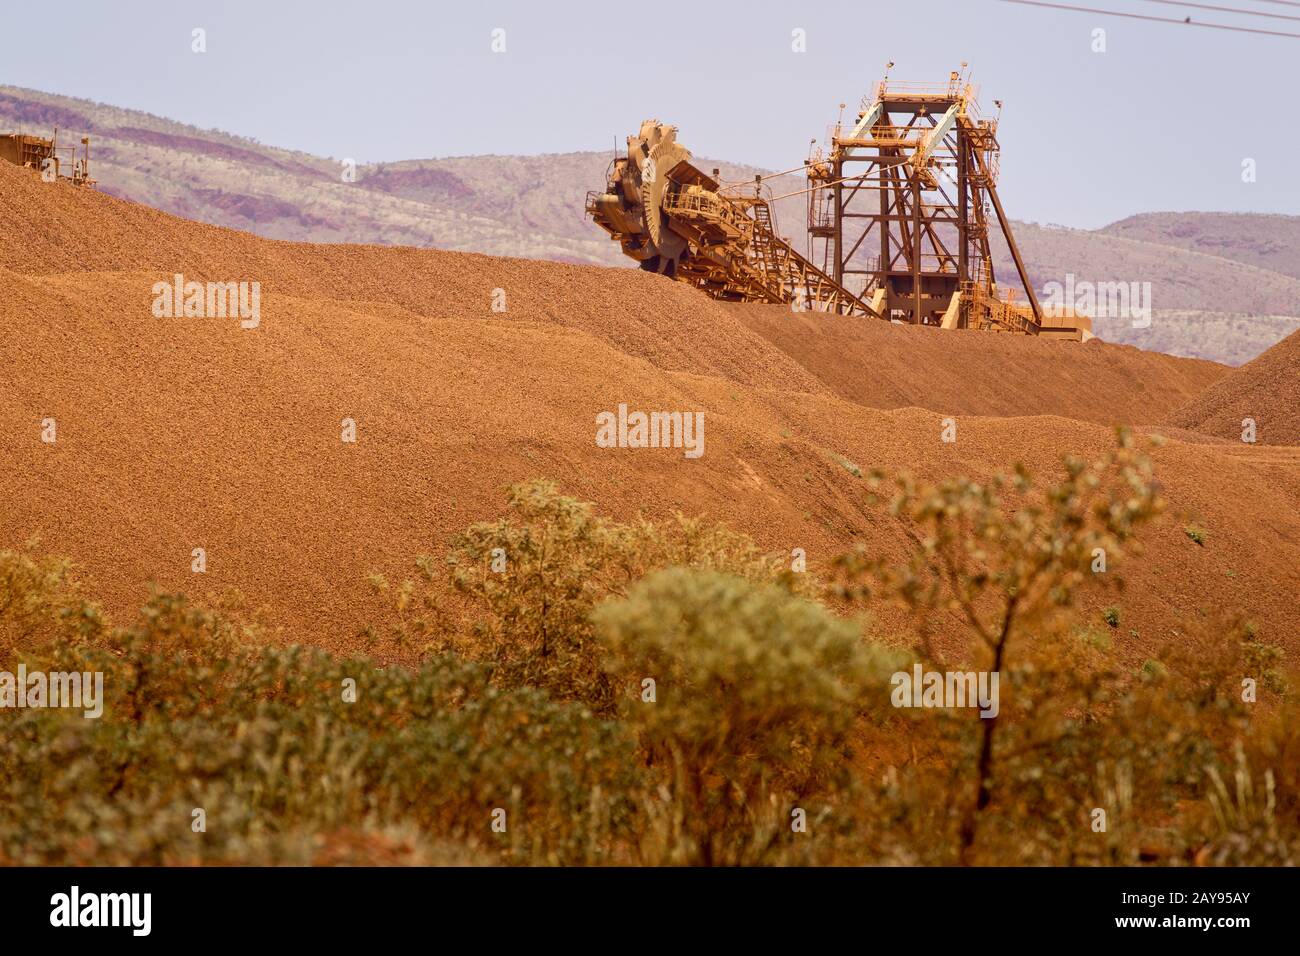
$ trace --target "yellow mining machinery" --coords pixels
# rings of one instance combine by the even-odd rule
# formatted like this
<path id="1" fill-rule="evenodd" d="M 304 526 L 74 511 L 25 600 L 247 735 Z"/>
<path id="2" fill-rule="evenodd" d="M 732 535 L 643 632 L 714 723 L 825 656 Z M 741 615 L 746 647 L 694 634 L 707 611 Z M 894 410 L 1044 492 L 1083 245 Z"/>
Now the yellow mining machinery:
<path id="1" fill-rule="evenodd" d="M 17 132 L 0 134 L 0 160 L 38 171 L 52 180 L 63 180 L 78 185 L 94 185 L 95 181 L 89 177 L 89 137 L 81 138 L 83 153 L 79 157 L 75 147 L 60 147 L 57 141 L 58 131 L 55 127 L 53 138 L 47 138 Z M 71 160 L 70 175 L 64 170 L 68 168 L 68 160 Z M 69 154 L 66 159 L 59 154 Z"/>
<path id="2" fill-rule="evenodd" d="M 955 71 L 944 85 L 879 83 L 849 125 L 842 120 L 830 130 L 827 144 L 803 164 L 808 186 L 782 197 L 807 196 L 808 256 L 801 255 L 776 232 L 772 199 L 763 195 L 763 180 L 787 174 L 756 178 L 752 197 L 744 184 L 725 185 L 690 164 L 690 153 L 676 141 L 676 128 L 649 119 L 628 142 L 627 155 L 614 158 L 605 191 L 588 194 L 586 210 L 642 267 L 689 283 L 720 299 L 791 304 L 803 308 L 949 328 L 982 329 L 1079 339 L 1088 337 L 1087 322 L 1068 315 L 1046 315 L 1039 304 L 997 192 L 998 165 L 997 118 L 981 118 L 974 87 Z M 995 216 L 1016 268 L 1018 289 L 998 287 L 990 247 L 990 219 Z"/>
<path id="3" fill-rule="evenodd" d="M 586 211 L 646 270 L 661 273 L 696 286 L 719 300 L 789 303 L 795 307 L 881 317 L 873 307 L 819 269 L 777 234 L 770 205 L 761 195 L 743 196 L 725 193 L 717 180 L 690 164 L 690 153 L 676 141 L 676 128 L 647 119 L 636 136 L 628 137 L 628 156 L 614 159 L 606 191 L 588 193 Z"/>

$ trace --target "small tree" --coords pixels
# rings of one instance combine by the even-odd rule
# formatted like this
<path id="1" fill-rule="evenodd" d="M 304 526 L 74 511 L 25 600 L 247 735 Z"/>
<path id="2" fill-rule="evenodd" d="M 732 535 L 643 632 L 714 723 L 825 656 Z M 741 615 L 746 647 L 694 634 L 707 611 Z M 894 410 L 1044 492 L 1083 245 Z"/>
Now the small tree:
<path id="1" fill-rule="evenodd" d="M 954 612 L 966 625 L 986 655 L 990 671 L 1002 672 L 1011 642 L 1061 626 L 1061 612 L 1071 606 L 1077 588 L 1092 576 L 1091 569 L 1099 554 L 1113 562 L 1138 527 L 1155 516 L 1161 505 L 1148 460 L 1136 451 L 1129 433 L 1120 429 L 1116 448 L 1091 464 L 1073 456 L 1065 460 L 1065 478 L 1058 484 L 1039 491 L 1023 466 L 1017 464 L 1010 480 L 999 477 L 985 483 L 959 477 L 934 486 L 920 485 L 909 476 L 899 477 L 889 512 L 899 519 L 911 548 L 910 559 L 899 567 L 859 550 L 839 561 L 846 578 L 840 593 L 853 599 L 896 599 L 913 612 L 919 623 L 919 650 L 927 657 L 939 659 L 928 638 L 928 620 L 936 614 Z M 983 719 L 973 795 L 963 810 L 960 838 L 962 860 L 969 863 L 980 812 L 989 805 L 993 789 L 994 743 L 1000 717 Z M 1007 487 L 1020 501 L 1012 511 L 1001 497 Z M 880 474 L 871 475 L 873 489 L 882 483 Z"/>

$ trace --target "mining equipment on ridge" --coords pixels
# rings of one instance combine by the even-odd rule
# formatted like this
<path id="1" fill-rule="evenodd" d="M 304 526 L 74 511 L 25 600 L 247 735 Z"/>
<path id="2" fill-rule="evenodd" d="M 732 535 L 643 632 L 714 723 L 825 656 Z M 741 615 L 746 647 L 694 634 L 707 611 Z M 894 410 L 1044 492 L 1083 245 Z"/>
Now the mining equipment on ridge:
<path id="1" fill-rule="evenodd" d="M 980 117 L 976 88 L 955 70 L 946 84 L 901 84 L 882 79 L 848 126 L 841 120 L 803 165 L 808 185 L 780 197 L 807 196 L 807 256 L 800 254 L 776 232 L 772 198 L 763 196 L 763 181 L 788 174 L 756 177 L 750 196 L 748 183 L 724 184 L 690 164 L 690 153 L 676 141 L 676 128 L 648 119 L 628 142 L 627 155 L 614 157 L 605 191 L 588 193 L 586 211 L 641 267 L 692 284 L 718 299 L 790 304 L 794 307 L 881 318 L 905 323 L 1084 339 L 1091 337 L 1088 319 L 1063 313 L 1046 315 L 1037 299 L 997 191 L 998 167 L 997 117 Z M 1016 286 L 998 286 L 989 242 L 993 219 L 1003 235 L 1016 269 Z"/>
<path id="2" fill-rule="evenodd" d="M 81 137 L 82 155 L 78 157 L 76 147 L 60 147 L 57 142 L 58 132 L 57 126 L 49 139 L 19 132 L 0 134 L 0 160 L 35 170 L 52 180 L 63 180 L 76 185 L 94 185 L 95 181 L 89 177 L 89 137 Z M 67 159 L 71 161 L 71 175 L 63 172 L 68 160 L 61 158 L 60 153 L 69 154 Z"/>
<path id="3" fill-rule="evenodd" d="M 606 190 L 587 194 L 586 212 L 621 245 L 625 254 L 639 261 L 642 268 L 692 284 L 716 298 L 733 301 L 770 302 L 853 315 L 881 316 L 871 305 L 836 282 L 777 234 L 769 202 L 760 195 L 747 196 L 725 193 L 719 182 L 689 163 L 690 153 L 676 141 L 676 128 L 647 119 L 637 135 L 628 137 L 628 153 L 612 162 Z"/>

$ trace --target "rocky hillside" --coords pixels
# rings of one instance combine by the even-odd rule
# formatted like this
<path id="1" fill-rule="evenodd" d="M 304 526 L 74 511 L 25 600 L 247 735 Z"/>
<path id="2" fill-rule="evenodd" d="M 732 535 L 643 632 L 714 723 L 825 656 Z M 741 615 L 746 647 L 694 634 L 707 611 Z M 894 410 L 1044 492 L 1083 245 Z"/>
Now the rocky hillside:
<path id="1" fill-rule="evenodd" d="M 1108 226 L 1101 231 L 1107 234 L 1191 250 L 1256 266 L 1300 279 L 1300 216 L 1240 214 L 1236 213 L 1190 213 L 1161 212 L 1133 216 Z"/>

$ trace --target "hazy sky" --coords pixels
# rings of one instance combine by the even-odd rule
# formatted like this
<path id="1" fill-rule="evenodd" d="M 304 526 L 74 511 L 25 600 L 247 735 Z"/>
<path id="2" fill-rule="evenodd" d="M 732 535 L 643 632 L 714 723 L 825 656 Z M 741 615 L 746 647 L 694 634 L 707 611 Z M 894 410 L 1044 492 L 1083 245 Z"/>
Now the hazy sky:
<path id="1" fill-rule="evenodd" d="M 255 137 L 264 143 L 366 161 L 484 153 L 527 154 L 609 148 L 651 115 L 680 126 L 680 139 L 698 155 L 785 169 L 800 163 L 812 137 L 822 138 L 844 101 L 854 108 L 893 58 L 898 80 L 941 81 L 964 60 L 971 64 L 987 111 L 1003 99 L 1001 188 L 1009 213 L 1016 218 L 1092 227 L 1144 210 L 1232 210 L 1300 214 L 1295 158 L 1300 154 L 1300 126 L 1294 118 L 1300 39 L 1248 35 L 978 0 L 743 2 L 405 2 L 116 0 L 5 5 L 0 82 L 77 96 Z M 1300 33 L 1300 23 L 1211 13 L 1139 0 L 1079 0 L 1082 5 L 1164 16 L 1183 16 Z M 1221 4 L 1300 17 L 1300 8 L 1252 0 L 1216 0 Z M 191 30 L 207 30 L 207 53 L 191 52 Z M 493 28 L 505 29 L 506 53 L 491 52 Z M 794 29 L 806 30 L 807 53 L 791 52 Z M 1106 29 L 1106 53 L 1093 53 L 1093 29 Z M 1257 182 L 1242 182 L 1244 158 L 1256 160 Z"/>

